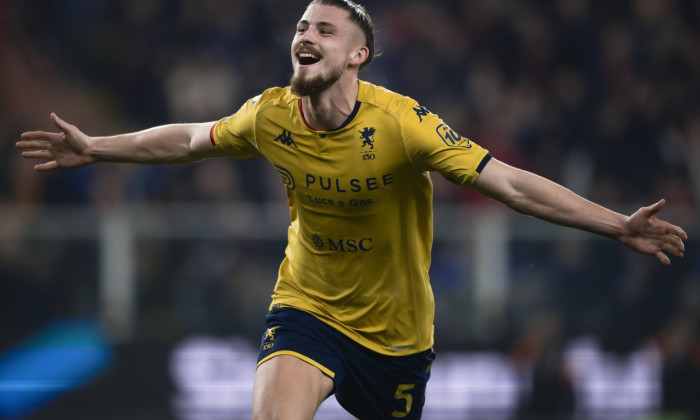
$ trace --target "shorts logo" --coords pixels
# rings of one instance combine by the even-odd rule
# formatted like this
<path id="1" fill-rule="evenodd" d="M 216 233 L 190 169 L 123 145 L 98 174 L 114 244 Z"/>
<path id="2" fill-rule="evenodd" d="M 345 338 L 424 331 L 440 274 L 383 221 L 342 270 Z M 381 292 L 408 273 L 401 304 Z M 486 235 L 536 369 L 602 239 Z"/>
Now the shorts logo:
<path id="1" fill-rule="evenodd" d="M 291 190 L 294 190 L 296 185 L 293 177 L 290 171 L 280 166 L 273 164 L 274 167 L 278 172 L 281 176 L 283 181 L 287 187 Z"/>
<path id="2" fill-rule="evenodd" d="M 263 340 L 264 341 L 263 346 L 263 350 L 267 350 L 273 347 L 274 346 L 275 332 L 278 327 L 273 327 L 266 330 Z"/>
<path id="3" fill-rule="evenodd" d="M 438 126 L 436 130 L 440 137 L 447 146 L 452 147 L 458 147 L 467 148 L 467 149 L 472 147 L 471 143 L 469 139 L 460 135 L 456 132 L 451 129 L 450 127 L 443 123 Z"/>

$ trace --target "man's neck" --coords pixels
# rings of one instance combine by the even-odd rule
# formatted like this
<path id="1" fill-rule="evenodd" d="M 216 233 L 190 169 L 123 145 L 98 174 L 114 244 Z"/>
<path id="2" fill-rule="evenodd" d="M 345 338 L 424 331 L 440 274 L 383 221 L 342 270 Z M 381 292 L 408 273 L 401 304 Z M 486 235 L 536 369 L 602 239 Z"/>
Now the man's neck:
<path id="1" fill-rule="evenodd" d="M 330 130 L 335 129 L 341 126 L 353 112 L 359 91 L 359 82 L 355 76 L 350 80 L 345 80 L 341 79 L 327 90 L 317 95 L 307 96 L 302 98 L 302 108 L 306 122 L 313 128 L 317 130 Z"/>

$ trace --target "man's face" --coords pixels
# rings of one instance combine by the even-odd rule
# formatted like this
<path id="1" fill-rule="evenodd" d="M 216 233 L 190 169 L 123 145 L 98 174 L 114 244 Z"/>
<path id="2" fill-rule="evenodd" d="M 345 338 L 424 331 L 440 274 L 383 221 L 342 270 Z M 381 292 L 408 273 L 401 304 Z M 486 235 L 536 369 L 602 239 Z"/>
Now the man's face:
<path id="1" fill-rule="evenodd" d="M 358 49 L 364 46 L 364 36 L 360 28 L 349 20 L 349 12 L 340 8 L 324 5 L 312 4 L 307 8 L 298 25 L 291 47 L 292 62 L 294 71 L 291 81 L 292 92 L 301 96 L 313 95 L 321 92 L 333 85 L 338 80 L 353 61 Z"/>

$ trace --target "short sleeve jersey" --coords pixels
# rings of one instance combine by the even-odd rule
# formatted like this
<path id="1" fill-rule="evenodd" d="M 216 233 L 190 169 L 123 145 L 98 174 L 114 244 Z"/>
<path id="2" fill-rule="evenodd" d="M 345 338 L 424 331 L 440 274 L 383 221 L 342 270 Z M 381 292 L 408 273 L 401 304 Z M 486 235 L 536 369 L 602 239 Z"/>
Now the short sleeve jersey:
<path id="1" fill-rule="evenodd" d="M 262 155 L 276 169 L 286 187 L 291 221 L 288 231 L 288 242 L 272 297 L 271 308 L 294 307 L 310 313 L 371 350 L 387 355 L 406 355 L 429 349 L 433 343 L 434 301 L 428 275 L 433 234 L 432 189 L 429 171 L 436 171 L 455 183 L 466 187 L 474 182 L 490 157 L 487 150 L 456 133 L 438 117 L 411 99 L 361 80 L 355 110 L 339 129 L 326 131 L 313 130 L 305 121 L 299 97 L 291 93 L 289 88 L 273 88 L 248 101 L 234 114 L 219 121 L 212 129 L 211 138 L 215 146 L 236 159 Z"/>

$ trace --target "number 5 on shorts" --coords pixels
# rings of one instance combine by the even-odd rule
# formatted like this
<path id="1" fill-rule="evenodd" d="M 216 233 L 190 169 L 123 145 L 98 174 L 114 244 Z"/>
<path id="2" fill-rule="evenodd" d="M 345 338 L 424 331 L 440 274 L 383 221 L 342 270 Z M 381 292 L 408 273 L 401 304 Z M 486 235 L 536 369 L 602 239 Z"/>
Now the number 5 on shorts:
<path id="1" fill-rule="evenodd" d="M 399 384 L 394 395 L 395 399 L 400 400 L 405 400 L 405 411 L 394 411 L 391 413 L 392 417 L 397 418 L 402 418 L 407 416 L 410 412 L 413 400 L 412 394 L 406 391 L 414 390 L 415 384 Z"/>

